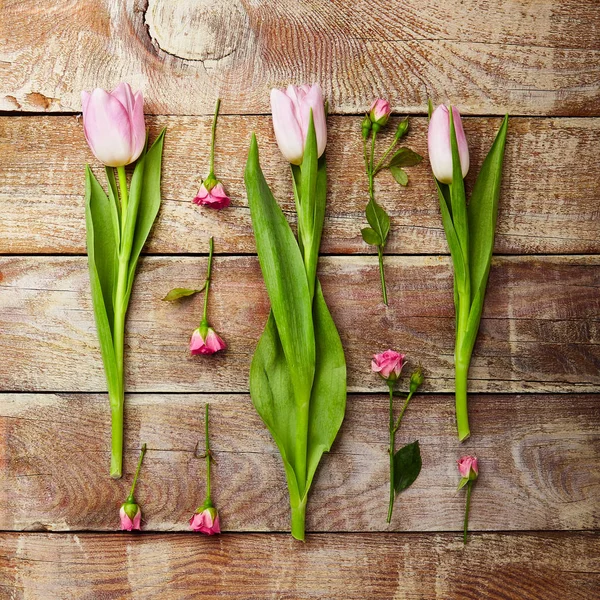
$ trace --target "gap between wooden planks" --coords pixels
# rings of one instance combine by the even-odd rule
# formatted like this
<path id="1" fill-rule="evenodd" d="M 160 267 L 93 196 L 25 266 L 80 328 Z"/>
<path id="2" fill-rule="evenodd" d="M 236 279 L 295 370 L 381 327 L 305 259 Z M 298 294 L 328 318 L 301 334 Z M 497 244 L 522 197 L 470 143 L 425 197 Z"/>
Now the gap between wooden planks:
<path id="1" fill-rule="evenodd" d="M 42 13 L 36 1 L 11 2 L 3 11 L 4 26 L 11 32 L 3 45 L 3 68 L 0 74 L 0 110 L 47 111 L 80 110 L 80 90 L 99 86 L 112 89 L 122 79 L 145 91 L 147 113 L 207 114 L 212 111 L 216 92 L 224 99 L 223 111 L 250 113 L 267 112 L 270 87 L 318 80 L 334 112 L 346 113 L 366 110 L 374 97 L 383 96 L 404 111 L 425 113 L 427 100 L 459 102 L 466 114 L 491 114 L 600 115 L 598 31 L 600 27 L 600 13 L 597 2 L 576 0 L 514 0 L 508 4 L 484 2 L 443 3 L 427 0 L 416 5 L 406 0 L 367 2 L 311 2 L 303 1 L 253 2 L 230 0 L 216 3 L 187 0 L 151 0 L 145 3 L 84 0 L 75 4 L 53 0 Z"/>
<path id="2" fill-rule="evenodd" d="M 470 391 L 491 392 L 594 392 L 600 390 L 598 328 L 600 309 L 600 256 L 557 256 L 553 257 L 498 257 L 493 261 L 483 318 L 470 372 Z M 256 256 L 236 256 L 215 259 L 209 309 L 211 323 L 229 344 L 227 351 L 211 357 L 190 357 L 188 341 L 201 316 L 201 296 L 173 304 L 160 301 L 169 289 L 178 286 L 196 287 L 205 277 L 206 257 L 143 257 L 138 272 L 126 328 L 126 386 L 129 391 L 247 392 L 250 360 L 270 309 Z M 381 390 L 381 381 L 369 371 L 372 353 L 392 346 L 406 351 L 413 367 L 421 361 L 427 373 L 424 391 L 453 391 L 454 308 L 452 298 L 452 272 L 449 257 L 386 257 L 390 308 L 383 310 L 376 257 L 322 257 L 319 269 L 324 293 L 341 336 L 347 358 L 349 391 Z M 5 359 L 0 362 L 0 391 L 101 391 L 106 388 L 89 295 L 89 279 L 86 257 L 0 257 L 0 306 L 0 351 Z"/>
<path id="3" fill-rule="evenodd" d="M 584 254 L 600 252 L 600 230 L 598 223 L 600 181 L 596 175 L 597 157 L 600 153 L 600 119 L 511 118 L 509 128 L 495 249 L 499 254 Z M 295 212 L 288 166 L 276 147 L 270 116 L 222 117 L 219 122 L 216 162 L 217 176 L 222 178 L 233 201 L 232 207 L 218 213 L 193 206 L 191 201 L 207 171 L 211 119 L 206 117 L 148 117 L 152 138 L 163 127 L 167 128 L 163 166 L 162 209 L 145 252 L 152 253 L 205 253 L 209 235 L 215 236 L 217 253 L 256 253 L 243 180 L 243 174 L 251 132 L 256 130 L 260 146 L 261 163 L 273 192 L 290 218 Z M 84 164 L 88 161 L 104 184 L 105 174 L 85 143 L 81 121 L 73 117 L 49 116 L 36 117 L 0 117 L 0 253 L 85 253 Z M 404 142 L 426 158 L 419 166 L 408 169 L 410 180 L 407 189 L 398 185 L 387 171 L 376 178 L 376 197 L 392 216 L 392 228 L 386 251 L 391 254 L 439 254 L 448 252 L 440 216 L 436 192 L 426 156 L 426 118 L 410 118 L 411 130 Z M 360 117 L 329 117 L 328 164 L 329 190 L 322 249 L 325 254 L 372 253 L 372 249 L 361 240 L 360 228 L 367 225 L 364 213 L 367 197 L 360 133 Z M 472 167 L 466 183 L 469 189 L 500 124 L 500 119 L 466 118 L 465 129 L 469 139 Z M 398 119 L 393 119 L 381 146 L 393 133 Z"/>
<path id="4" fill-rule="evenodd" d="M 205 463 L 193 456 L 197 443 L 203 444 L 203 405 L 210 402 L 211 446 L 215 454 L 213 493 L 225 531 L 286 531 L 289 527 L 289 505 L 283 467 L 275 445 L 245 394 L 128 394 L 126 403 L 124 479 L 115 481 L 108 478 L 110 415 L 106 394 L 25 394 L 0 394 L 0 476 L 4 500 L 0 506 L 0 530 L 113 531 L 118 527 L 118 508 L 127 495 L 142 442 L 149 446 L 136 496 L 143 508 L 145 531 L 187 531 L 189 517 L 204 498 Z M 456 439 L 452 395 L 416 395 L 397 436 L 398 446 L 419 439 L 424 466 L 416 483 L 398 497 L 392 525 L 386 525 L 388 480 L 387 439 L 387 398 L 384 388 L 379 395 L 349 395 L 345 420 L 331 453 L 325 456 L 310 493 L 307 531 L 461 531 L 465 493 L 456 493 L 457 481 L 456 458 L 474 451 L 481 461 L 481 473 L 474 493 L 470 529 L 507 531 L 593 529 L 600 527 L 596 501 L 600 494 L 600 395 L 471 395 L 470 404 L 472 438 L 460 446 Z"/>
<path id="5" fill-rule="evenodd" d="M 599 570 L 600 537 L 586 533 L 475 534 L 466 548 L 457 534 L 343 534 L 309 535 L 305 544 L 295 541 L 288 535 L 265 534 L 231 535 L 209 538 L 195 534 L 138 535 L 60 534 L 0 534 L 0 594 L 4 586 L 12 598 L 100 598 L 107 600 L 120 598 L 172 600 L 178 598 L 201 597 L 206 600 L 230 597 L 252 600 L 332 600 L 388 600 L 393 597 L 408 600 L 447 600 L 451 598 L 463 600 L 541 598 L 549 600 L 593 600 L 599 598 L 600 580 Z"/>

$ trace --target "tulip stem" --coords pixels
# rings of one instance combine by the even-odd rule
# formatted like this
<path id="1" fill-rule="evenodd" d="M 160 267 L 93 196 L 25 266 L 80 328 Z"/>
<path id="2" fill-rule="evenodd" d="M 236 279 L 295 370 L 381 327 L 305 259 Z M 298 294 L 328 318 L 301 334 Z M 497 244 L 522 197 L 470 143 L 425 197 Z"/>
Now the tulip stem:
<path id="1" fill-rule="evenodd" d="M 216 129 L 221 100 L 219 97 L 216 102 L 214 115 L 212 124 L 211 139 L 210 164 L 210 170 L 209 177 L 212 175 L 214 178 L 214 161 L 215 147 Z"/>
<path id="2" fill-rule="evenodd" d="M 120 190 L 121 200 L 121 221 L 122 231 L 124 231 L 128 204 L 128 198 L 127 179 L 125 170 L 125 166 L 118 166 L 117 169 Z"/>
<path id="3" fill-rule="evenodd" d="M 212 505 L 211 494 L 211 455 L 209 443 L 209 405 L 210 404 L 206 403 L 205 408 L 205 448 L 206 470 L 206 493 L 205 504 L 209 504 Z"/>
<path id="4" fill-rule="evenodd" d="M 468 527 L 468 522 L 470 507 L 472 486 L 473 482 L 472 480 L 469 480 L 467 484 L 466 499 L 465 512 L 463 530 L 463 543 L 465 544 L 467 543 Z"/>
<path id="5" fill-rule="evenodd" d="M 134 503 L 134 493 L 141 467 L 143 459 L 145 455 L 147 447 L 145 443 L 142 446 L 140 454 L 137 465 L 136 471 L 134 477 L 129 495 L 125 503 Z"/>
<path id="6" fill-rule="evenodd" d="M 208 301 L 208 295 L 210 286 L 212 266 L 214 246 L 213 237 L 211 236 L 209 240 L 209 255 L 208 260 L 207 273 L 205 283 L 204 305 L 203 310 L 203 316 L 202 323 L 207 323 Z"/>
<path id="7" fill-rule="evenodd" d="M 390 393 L 389 404 L 389 453 L 390 475 L 390 491 L 389 504 L 387 518 L 387 523 L 391 522 L 395 496 L 394 481 L 394 465 L 395 443 L 395 436 L 396 430 L 394 421 L 393 406 L 393 401 L 394 397 L 393 390 L 394 382 L 388 379 L 389 395 Z"/>

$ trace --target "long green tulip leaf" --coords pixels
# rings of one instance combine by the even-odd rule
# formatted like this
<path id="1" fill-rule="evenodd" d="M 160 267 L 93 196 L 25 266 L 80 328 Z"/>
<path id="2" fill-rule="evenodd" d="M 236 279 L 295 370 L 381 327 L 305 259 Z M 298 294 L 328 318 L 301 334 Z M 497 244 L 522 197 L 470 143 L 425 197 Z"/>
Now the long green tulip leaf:
<path id="1" fill-rule="evenodd" d="M 108 198 L 89 167 L 86 167 L 85 194 L 86 220 L 86 235 L 92 300 L 101 353 L 105 369 L 105 373 L 109 391 L 116 391 L 119 384 L 119 376 L 115 357 L 112 326 L 113 322 L 113 288 L 116 276 L 118 259 L 110 203 Z"/>
<path id="2" fill-rule="evenodd" d="M 505 116 L 494 142 L 482 166 L 473 189 L 468 208 L 469 234 L 470 238 L 469 258 L 471 279 L 471 293 L 473 297 L 480 292 L 484 294 L 487 281 L 494 244 L 505 144 L 508 127 L 508 116 Z"/>
<path id="3" fill-rule="evenodd" d="M 133 236 L 129 262 L 127 298 L 131 293 L 137 265 L 139 257 L 160 209 L 161 199 L 160 187 L 161 183 L 161 167 L 165 130 L 163 129 L 152 145 L 145 154 L 144 161 L 143 177 L 141 181 L 141 192 L 135 222 L 135 231 Z"/>

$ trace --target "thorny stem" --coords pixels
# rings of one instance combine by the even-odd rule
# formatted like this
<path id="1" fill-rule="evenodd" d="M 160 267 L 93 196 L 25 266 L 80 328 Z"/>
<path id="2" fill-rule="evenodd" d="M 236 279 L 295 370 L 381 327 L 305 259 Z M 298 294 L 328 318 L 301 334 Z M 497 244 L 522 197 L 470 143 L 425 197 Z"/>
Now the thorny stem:
<path id="1" fill-rule="evenodd" d="M 209 418 L 208 416 L 209 406 L 208 402 L 205 406 L 205 447 L 206 469 L 206 495 L 205 504 L 212 504 L 211 495 L 211 480 L 210 476 L 211 466 L 211 456 L 209 442 Z"/>
<path id="2" fill-rule="evenodd" d="M 395 137 L 391 144 L 388 148 L 384 153 L 373 170 L 373 174 L 375 177 L 380 170 L 381 170 L 383 162 L 384 162 L 387 157 L 392 151 L 395 147 L 398 141 L 397 141 Z"/>
<path id="3" fill-rule="evenodd" d="M 409 393 L 406 398 L 403 406 L 396 422 L 393 429 L 394 433 L 399 429 L 401 422 L 401 421 L 410 401 L 414 393 L 415 392 L 409 392 Z"/>
<path id="4" fill-rule="evenodd" d="M 214 246 L 213 237 L 210 237 L 209 242 L 209 255 L 208 260 L 207 273 L 205 283 L 205 292 L 204 299 L 203 316 L 202 323 L 205 324 L 207 323 L 208 299 L 211 277 L 212 266 Z"/>
<path id="5" fill-rule="evenodd" d="M 215 147 L 216 129 L 219 111 L 221 99 L 219 97 L 216 102 L 215 110 L 213 119 L 211 135 L 211 141 L 210 164 L 210 170 L 209 177 L 212 175 L 214 178 L 214 155 Z"/>
<path id="6" fill-rule="evenodd" d="M 147 447 L 145 443 L 142 446 L 136 470 L 130 491 L 129 495 L 126 502 L 130 503 L 134 503 L 134 493 L 141 467 L 143 459 L 145 455 Z"/>
<path id="7" fill-rule="evenodd" d="M 394 484 L 394 464 L 395 442 L 395 434 L 396 430 L 394 426 L 393 403 L 393 390 L 394 382 L 388 379 L 388 384 L 390 396 L 389 403 L 389 447 L 390 481 L 390 491 L 389 504 L 387 518 L 387 522 L 390 523 L 392 516 L 395 495 Z"/>
<path id="8" fill-rule="evenodd" d="M 470 480 L 467 484 L 466 501 L 464 522 L 463 543 L 465 544 L 467 543 L 468 525 L 469 512 L 470 508 L 471 495 L 473 480 Z"/>

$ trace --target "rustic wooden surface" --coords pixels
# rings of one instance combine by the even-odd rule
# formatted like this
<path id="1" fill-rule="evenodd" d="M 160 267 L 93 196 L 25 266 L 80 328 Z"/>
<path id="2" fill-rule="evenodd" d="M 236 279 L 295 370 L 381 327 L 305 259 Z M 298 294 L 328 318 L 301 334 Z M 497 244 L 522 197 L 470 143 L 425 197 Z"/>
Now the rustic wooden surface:
<path id="1" fill-rule="evenodd" d="M 227 598 L 267 599 L 600 599 L 600 178 L 600 4 L 595 0 L 395 1 L 140 0 L 4 1 L 0 21 L 0 210 L 0 599 Z M 257 132 L 265 175 L 292 222 L 293 204 L 288 168 L 274 144 L 268 101 L 271 86 L 318 80 L 329 101 L 329 194 L 319 274 L 348 358 L 348 413 L 340 434 L 317 474 L 309 506 L 307 543 L 295 543 L 288 534 L 287 492 L 280 458 L 248 397 L 248 364 L 269 308 L 257 261 L 242 176 L 251 131 Z M 469 188 L 506 110 L 511 115 L 494 258 L 483 319 L 470 374 L 472 436 L 463 446 L 456 443 L 453 419 L 453 316 L 451 267 L 427 161 L 409 170 L 410 186 L 402 189 L 384 172 L 376 180 L 376 194 L 393 218 L 385 262 L 392 304 L 381 305 L 376 258 L 360 237 L 366 199 L 359 133 L 360 114 L 380 95 L 390 98 L 399 116 L 413 114 L 406 144 L 426 156 L 426 100 L 457 102 L 462 110 L 472 158 Z M 103 180 L 102 170 L 85 143 L 79 114 L 81 89 L 115 86 L 122 78 L 144 92 L 151 136 L 166 126 L 162 209 L 140 265 L 127 326 L 125 477 L 120 482 L 108 479 L 109 413 L 88 288 L 83 207 L 83 166 L 87 161 Z M 387 484 L 386 398 L 379 380 L 369 372 L 370 353 L 392 345 L 426 368 L 427 381 L 406 414 L 397 443 L 420 440 L 424 468 L 416 483 L 399 497 L 391 526 L 385 523 Z M 206 359 L 189 357 L 186 342 L 200 315 L 200 297 L 169 305 L 159 299 L 173 286 L 195 286 L 204 276 L 208 235 L 215 235 L 216 253 L 210 319 L 230 345 L 226 353 Z M 206 402 L 211 404 L 216 496 L 226 534 L 210 539 L 186 532 L 188 518 L 204 496 L 204 463 L 195 458 Z M 215 163 L 234 203 L 219 214 L 190 205 L 207 165 L 210 117 L 217 95 L 223 99 Z M 145 534 L 116 534 L 117 517 L 143 441 L 149 449 L 139 487 Z M 457 492 L 456 458 L 467 451 L 481 457 L 481 476 L 473 496 L 470 544 L 463 546 L 460 536 L 464 496 Z"/>

